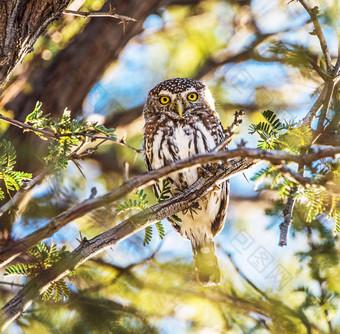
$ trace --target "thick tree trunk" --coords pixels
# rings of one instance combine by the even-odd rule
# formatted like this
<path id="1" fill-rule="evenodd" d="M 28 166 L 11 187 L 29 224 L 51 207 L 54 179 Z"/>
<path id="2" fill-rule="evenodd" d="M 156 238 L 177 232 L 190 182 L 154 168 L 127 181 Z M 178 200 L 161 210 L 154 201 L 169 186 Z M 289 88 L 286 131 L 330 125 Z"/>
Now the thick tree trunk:
<path id="1" fill-rule="evenodd" d="M 64 10 L 70 2 L 70 0 L 47 1 L 45 0 L 9 0 L 5 1 L 0 1 L 0 89 L 9 77 L 17 65 L 21 62 L 25 55 L 31 51 L 34 44 L 38 37 L 42 34 L 49 23 L 59 18 Z"/>

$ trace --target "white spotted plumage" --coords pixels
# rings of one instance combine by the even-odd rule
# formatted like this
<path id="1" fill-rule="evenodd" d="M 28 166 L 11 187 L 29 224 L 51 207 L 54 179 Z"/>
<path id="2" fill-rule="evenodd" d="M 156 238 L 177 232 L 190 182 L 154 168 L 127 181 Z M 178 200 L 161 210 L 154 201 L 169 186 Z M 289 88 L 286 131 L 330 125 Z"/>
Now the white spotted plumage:
<path id="1" fill-rule="evenodd" d="M 178 78 L 168 80 L 161 83 L 151 90 L 144 108 L 145 128 L 144 143 L 146 164 L 149 170 L 157 169 L 166 165 L 171 161 L 181 160 L 197 154 L 212 151 L 224 138 L 223 128 L 217 114 L 214 110 L 214 103 L 211 93 L 205 84 L 195 80 Z M 196 203 L 190 210 L 186 210 L 177 214 L 181 222 L 176 221 L 170 217 L 171 223 L 180 234 L 191 241 L 198 278 L 204 285 L 218 284 L 220 279 L 220 273 L 212 239 L 223 228 L 228 199 L 228 183 L 225 182 L 218 188 L 210 192 Z M 169 178 L 172 184 L 173 192 L 184 189 L 194 183 L 199 177 L 199 168 L 194 167 L 172 174 Z M 158 100 L 163 96 L 169 97 L 169 103 L 163 106 Z M 197 94 L 197 100 L 190 101 L 187 96 L 192 93 Z M 183 109 L 183 114 L 176 109 L 179 104 Z M 200 170 L 201 172 L 205 170 L 205 165 Z M 210 167 L 217 168 L 216 164 Z"/>

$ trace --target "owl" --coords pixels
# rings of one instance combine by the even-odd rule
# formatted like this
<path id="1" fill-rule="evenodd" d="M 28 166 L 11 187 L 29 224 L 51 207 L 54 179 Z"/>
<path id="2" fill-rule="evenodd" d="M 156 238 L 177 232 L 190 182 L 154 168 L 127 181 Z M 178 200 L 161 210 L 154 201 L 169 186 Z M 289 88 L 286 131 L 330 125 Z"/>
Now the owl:
<path id="1" fill-rule="evenodd" d="M 198 154 L 212 151 L 225 137 L 224 131 L 218 115 L 215 110 L 214 100 L 208 87 L 202 82 L 184 78 L 174 78 L 162 82 L 157 85 L 149 92 L 143 111 L 145 123 L 144 132 L 144 149 L 146 166 L 149 171 L 160 168 L 174 161 L 180 160 Z M 213 189 L 190 208 L 177 214 L 175 220 L 172 216 L 168 218 L 173 227 L 185 238 L 191 242 L 194 259 L 196 275 L 199 282 L 206 286 L 219 284 L 221 277 L 213 239 L 223 228 L 228 202 L 229 187 L 227 181 Z M 211 164 L 198 167 L 194 167 L 172 174 L 167 178 L 170 182 L 172 195 L 176 194 L 190 186 L 200 177 L 213 172 L 217 168 L 217 164 Z M 159 196 L 162 185 L 157 183 L 154 188 L 155 195 Z"/>

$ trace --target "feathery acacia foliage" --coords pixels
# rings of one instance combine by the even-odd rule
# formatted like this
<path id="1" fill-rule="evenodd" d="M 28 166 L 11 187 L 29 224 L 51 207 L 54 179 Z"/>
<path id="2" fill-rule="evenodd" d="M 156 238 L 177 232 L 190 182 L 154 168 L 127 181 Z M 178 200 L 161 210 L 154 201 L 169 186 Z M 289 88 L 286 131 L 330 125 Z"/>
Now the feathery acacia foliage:
<path id="1" fill-rule="evenodd" d="M 133 199 L 126 200 L 118 204 L 116 210 L 117 214 L 124 213 L 135 210 L 142 211 L 149 207 L 148 206 L 149 201 L 147 199 L 147 195 L 142 188 L 141 190 L 136 190 L 135 195 L 138 199 L 132 200 Z M 169 181 L 165 180 L 163 183 L 163 187 L 160 195 L 158 198 L 158 202 L 162 201 L 170 197 L 169 192 L 170 192 Z M 152 226 L 147 226 L 144 230 L 145 232 L 143 244 L 144 246 L 149 245 L 152 239 L 153 231 Z M 163 239 L 165 235 L 165 231 L 161 221 L 155 223 L 158 233 L 160 239 Z"/>
<path id="2" fill-rule="evenodd" d="M 18 264 L 5 268 L 4 277 L 17 276 L 22 276 L 35 277 L 43 271 L 50 267 L 65 256 L 69 252 L 64 249 L 67 247 L 63 246 L 60 250 L 57 249 L 57 245 L 53 244 L 49 247 L 42 243 L 40 243 L 27 252 L 32 256 L 32 262 L 26 264 L 22 263 Z M 60 280 L 53 282 L 46 291 L 42 294 L 42 299 L 45 301 L 51 298 L 55 301 L 62 301 L 68 298 L 70 294 L 70 290 L 67 285 L 66 281 L 64 279 L 60 279 Z"/>
<path id="3" fill-rule="evenodd" d="M 22 186 L 24 181 L 31 179 L 32 175 L 31 173 L 22 172 L 13 170 L 16 161 L 16 154 L 15 149 L 11 143 L 4 139 L 0 143 L 0 180 L 4 180 L 4 184 L 8 194 L 10 195 L 10 191 L 18 191 L 21 186 Z M 4 192 L 0 188 L 0 199 L 4 199 Z"/>
<path id="4" fill-rule="evenodd" d="M 65 109 L 60 120 L 58 121 L 53 119 L 50 114 L 44 115 L 41 109 L 42 103 L 38 101 L 35 106 L 34 110 L 26 118 L 25 123 L 39 130 L 51 130 L 46 132 L 46 134 L 38 131 L 35 132 L 41 139 L 46 140 L 52 138 L 49 148 L 49 152 L 45 159 L 46 163 L 58 169 L 63 169 L 67 167 L 69 159 L 75 154 L 89 141 L 95 140 L 97 134 L 102 134 L 109 139 L 116 140 L 115 129 L 111 128 L 108 129 L 103 125 L 98 124 L 98 122 L 91 122 L 90 124 L 84 119 L 79 119 L 71 118 L 71 111 L 65 107 Z"/>
<path id="5" fill-rule="evenodd" d="M 317 171 L 312 180 L 315 186 L 302 188 L 293 196 L 304 205 L 306 211 L 305 216 L 306 222 L 309 223 L 315 219 L 318 215 L 325 214 L 334 220 L 334 232 L 340 231 L 339 219 L 340 209 L 338 203 L 339 203 L 340 195 L 336 193 L 332 194 L 323 187 L 324 182 L 331 181 L 335 184 L 339 184 L 339 164 L 324 161 L 315 166 L 306 166 L 305 174 L 309 170 L 312 174 L 312 170 Z M 311 129 L 306 126 L 299 126 L 293 123 L 282 123 L 272 110 L 267 110 L 261 113 L 266 121 L 250 125 L 249 130 L 250 134 L 258 133 L 261 139 L 258 142 L 258 147 L 265 149 L 276 149 L 287 150 L 291 153 L 300 154 L 313 150 Z M 281 199 L 288 198 L 291 194 L 290 190 L 298 184 L 290 180 L 274 165 L 270 165 L 257 171 L 251 179 L 251 180 L 263 186 L 259 189 L 272 189 L 277 191 Z"/>

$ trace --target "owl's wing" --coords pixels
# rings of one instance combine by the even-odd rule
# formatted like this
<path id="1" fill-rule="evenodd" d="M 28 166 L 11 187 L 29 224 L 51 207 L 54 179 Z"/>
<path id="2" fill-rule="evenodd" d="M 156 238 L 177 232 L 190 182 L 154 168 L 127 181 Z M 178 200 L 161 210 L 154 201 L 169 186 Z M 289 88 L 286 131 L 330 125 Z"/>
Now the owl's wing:
<path id="1" fill-rule="evenodd" d="M 152 169 L 151 163 L 152 155 L 151 150 L 148 144 L 148 141 L 145 135 L 143 144 L 144 148 L 144 158 L 146 166 L 148 171 L 151 171 Z M 153 190 L 156 197 L 158 198 L 161 192 L 161 190 L 159 184 L 154 184 L 153 186 Z"/>
<path id="2" fill-rule="evenodd" d="M 212 235 L 214 236 L 218 234 L 223 228 L 225 221 L 229 199 L 229 180 L 226 181 L 220 185 L 221 189 L 221 201 L 220 205 L 219 210 L 213 223 L 211 226 Z"/>
<path id="3" fill-rule="evenodd" d="M 144 150 L 144 158 L 146 166 L 148 171 L 150 171 L 152 170 L 151 165 L 151 159 L 152 159 L 151 155 L 151 151 L 150 151 L 148 143 L 146 138 L 144 138 L 143 146 Z"/>

